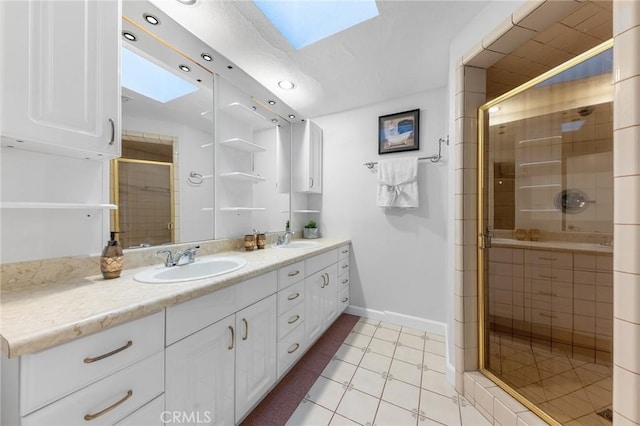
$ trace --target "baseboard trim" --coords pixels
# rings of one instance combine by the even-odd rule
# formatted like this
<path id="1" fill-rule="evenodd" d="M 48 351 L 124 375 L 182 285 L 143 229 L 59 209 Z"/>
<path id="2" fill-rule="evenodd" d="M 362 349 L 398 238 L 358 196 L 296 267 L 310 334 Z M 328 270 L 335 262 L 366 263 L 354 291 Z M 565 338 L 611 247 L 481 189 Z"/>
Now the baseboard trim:
<path id="1" fill-rule="evenodd" d="M 422 318 L 393 312 L 387 311 L 381 311 L 349 305 L 345 312 L 350 314 L 381 321 L 392 323 L 397 325 L 404 326 L 426 331 L 427 332 L 447 336 L 447 328 L 446 323 L 439 322 Z"/>

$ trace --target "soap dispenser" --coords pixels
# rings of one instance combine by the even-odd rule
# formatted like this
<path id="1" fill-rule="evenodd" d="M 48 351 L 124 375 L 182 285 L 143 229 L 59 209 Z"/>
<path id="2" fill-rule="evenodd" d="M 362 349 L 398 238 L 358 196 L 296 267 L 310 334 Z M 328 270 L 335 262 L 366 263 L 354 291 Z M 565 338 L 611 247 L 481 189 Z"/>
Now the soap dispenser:
<path id="1" fill-rule="evenodd" d="M 111 232 L 111 237 L 104 249 L 100 261 L 100 268 L 104 279 L 111 279 L 120 277 L 123 267 L 124 258 L 122 249 L 115 237 L 116 232 Z"/>

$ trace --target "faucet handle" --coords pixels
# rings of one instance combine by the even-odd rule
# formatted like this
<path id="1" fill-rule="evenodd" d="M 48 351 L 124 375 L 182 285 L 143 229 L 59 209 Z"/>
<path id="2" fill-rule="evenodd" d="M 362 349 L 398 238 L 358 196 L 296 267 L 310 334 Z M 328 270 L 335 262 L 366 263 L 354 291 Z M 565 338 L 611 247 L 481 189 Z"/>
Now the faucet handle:
<path id="1" fill-rule="evenodd" d="M 169 249 L 161 249 L 163 250 L 158 250 L 155 255 L 160 257 L 160 256 L 166 253 L 166 257 L 164 263 L 165 266 L 170 267 L 175 265 L 173 254 L 171 250 Z"/>

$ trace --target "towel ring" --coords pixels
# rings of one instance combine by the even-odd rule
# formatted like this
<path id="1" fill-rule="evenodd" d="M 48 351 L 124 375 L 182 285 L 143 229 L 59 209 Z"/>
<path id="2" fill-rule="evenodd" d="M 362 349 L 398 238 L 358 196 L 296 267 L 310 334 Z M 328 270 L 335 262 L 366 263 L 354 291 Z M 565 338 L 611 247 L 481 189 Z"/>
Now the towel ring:
<path id="1" fill-rule="evenodd" d="M 204 181 L 204 177 L 200 174 L 194 171 L 191 171 L 187 180 L 189 184 L 196 186 L 201 186 Z"/>

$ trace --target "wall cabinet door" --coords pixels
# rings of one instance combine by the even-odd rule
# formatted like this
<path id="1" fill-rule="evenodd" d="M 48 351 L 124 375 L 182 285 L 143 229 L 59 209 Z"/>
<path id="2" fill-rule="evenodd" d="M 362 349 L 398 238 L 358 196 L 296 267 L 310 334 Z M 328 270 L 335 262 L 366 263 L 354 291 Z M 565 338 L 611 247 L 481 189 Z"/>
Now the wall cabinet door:
<path id="1" fill-rule="evenodd" d="M 293 147 L 294 153 L 294 187 L 297 192 L 314 193 L 322 193 L 322 173 L 323 133 L 322 129 L 316 124 L 308 120 L 304 122 L 294 125 L 294 131 L 293 135 L 294 143 Z"/>
<path id="2" fill-rule="evenodd" d="M 2 69 L 2 144 L 26 149 L 84 158 L 97 158 L 120 156 L 120 107 L 119 54 L 121 21 L 120 16 L 120 2 L 114 0 L 96 1 L 92 0 L 60 1 L 25 0 L 1 3 L 0 7 L 5 16 L 2 47 L 4 55 Z"/>
<path id="3" fill-rule="evenodd" d="M 166 411 L 184 413 L 193 417 L 193 421 L 215 425 L 234 425 L 234 391 L 235 345 L 238 339 L 235 330 L 235 317 L 232 315 L 176 343 L 166 349 Z"/>
<path id="4" fill-rule="evenodd" d="M 236 351 L 236 422 L 240 421 L 245 414 L 261 399 L 276 381 L 277 371 L 277 298 L 275 294 L 236 313 L 236 328 L 237 332 L 236 339 L 237 344 Z"/>
<path id="5" fill-rule="evenodd" d="M 338 316 L 337 293 L 337 274 L 336 265 L 334 264 L 310 276 L 305 279 L 305 324 L 306 346 L 308 347 L 324 332 L 326 328 Z"/>

